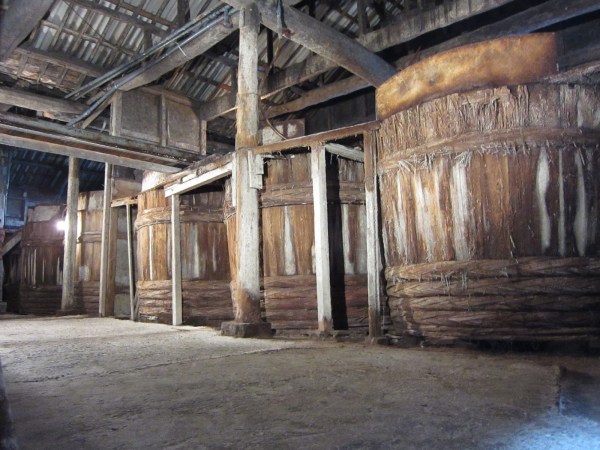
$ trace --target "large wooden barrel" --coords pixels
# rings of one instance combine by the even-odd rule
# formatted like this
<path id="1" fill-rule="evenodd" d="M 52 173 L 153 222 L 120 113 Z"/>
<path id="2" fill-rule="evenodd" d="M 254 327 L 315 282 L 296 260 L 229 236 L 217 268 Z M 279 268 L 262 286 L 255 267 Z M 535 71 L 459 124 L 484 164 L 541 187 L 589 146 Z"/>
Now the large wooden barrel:
<path id="1" fill-rule="evenodd" d="M 89 315 L 98 316 L 99 312 L 99 287 L 102 231 L 103 219 L 103 191 L 94 191 L 79 193 L 78 204 L 78 233 L 76 251 L 76 279 L 75 292 L 77 304 Z M 113 255 L 108 274 L 107 305 L 110 305 L 112 310 L 107 312 L 110 316 L 113 312 L 116 316 L 129 316 L 129 288 L 126 225 L 126 212 L 124 208 L 113 208 L 112 212 L 113 218 L 112 228 L 116 234 L 111 253 Z"/>
<path id="2" fill-rule="evenodd" d="M 522 341 L 586 340 L 600 337 L 600 161 L 600 92 L 596 85 L 525 83 L 448 94 L 386 114 L 378 134 L 378 158 L 387 290 L 395 332 L 439 340 L 497 340 Z"/>
<path id="3" fill-rule="evenodd" d="M 61 307 L 63 267 L 63 252 L 64 230 L 58 228 L 57 223 L 63 219 L 65 205 L 39 205 L 29 210 L 27 220 L 22 232 L 20 270 L 20 287 L 19 292 L 21 314 L 54 315 Z"/>
<path id="4" fill-rule="evenodd" d="M 262 259 L 263 263 L 265 312 L 266 318 L 278 332 L 289 330 L 313 330 L 318 328 L 314 247 L 313 198 L 309 152 L 287 155 L 267 160 L 265 164 L 264 187 L 260 195 L 260 202 L 262 222 Z M 327 178 L 332 309 L 334 329 L 366 329 L 367 325 L 366 226 L 364 184 L 364 170 L 362 164 L 334 156 L 328 158 Z"/>
<path id="5" fill-rule="evenodd" d="M 21 244 L 19 243 L 6 254 L 2 255 L 4 265 L 5 275 L 2 288 L 3 290 L 3 299 L 7 304 L 7 312 L 15 313 L 19 313 L 19 297 L 21 269 L 20 261 L 21 255 Z"/>
<path id="6" fill-rule="evenodd" d="M 218 326 L 224 321 L 233 319 L 233 310 L 231 301 L 227 233 L 223 217 L 223 188 L 206 187 L 197 193 L 180 196 L 181 244 L 183 321 L 188 324 Z M 171 199 L 164 196 L 164 189 L 142 192 L 138 197 L 138 215 L 136 220 L 138 277 L 137 285 L 140 321 L 172 323 L 171 242 Z"/>
<path id="7" fill-rule="evenodd" d="M 77 305 L 85 310 L 87 314 L 94 316 L 99 315 L 99 287 L 101 252 L 101 245 L 103 218 L 103 191 L 79 193 L 78 204 L 78 232 L 76 250 L 76 276 L 75 293 Z"/>

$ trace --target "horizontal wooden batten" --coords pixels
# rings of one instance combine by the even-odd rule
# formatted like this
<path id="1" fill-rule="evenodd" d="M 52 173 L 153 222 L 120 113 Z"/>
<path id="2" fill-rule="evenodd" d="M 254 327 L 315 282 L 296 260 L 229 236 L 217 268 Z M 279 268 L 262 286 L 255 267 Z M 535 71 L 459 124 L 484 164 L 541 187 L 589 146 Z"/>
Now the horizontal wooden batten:
<path id="1" fill-rule="evenodd" d="M 361 124 L 314 134 L 272 143 L 251 148 L 254 154 L 267 154 L 287 151 L 302 148 L 307 148 L 322 143 L 352 136 L 362 135 L 367 132 L 379 128 L 379 123 L 374 121 Z"/>
<path id="2" fill-rule="evenodd" d="M 169 197 L 175 194 L 181 194 L 211 183 L 217 180 L 231 175 L 232 171 L 232 163 L 230 162 L 223 166 L 197 175 L 188 175 L 182 178 L 179 183 L 170 185 L 165 188 L 165 196 Z"/>
<path id="3" fill-rule="evenodd" d="M 116 164 L 127 167 L 173 173 L 188 164 L 201 158 L 196 152 L 190 152 L 156 145 L 84 130 L 71 128 L 42 120 L 27 118 L 8 113 L 0 113 L 0 143 L 7 145 L 45 152 L 77 157 L 94 161 Z"/>

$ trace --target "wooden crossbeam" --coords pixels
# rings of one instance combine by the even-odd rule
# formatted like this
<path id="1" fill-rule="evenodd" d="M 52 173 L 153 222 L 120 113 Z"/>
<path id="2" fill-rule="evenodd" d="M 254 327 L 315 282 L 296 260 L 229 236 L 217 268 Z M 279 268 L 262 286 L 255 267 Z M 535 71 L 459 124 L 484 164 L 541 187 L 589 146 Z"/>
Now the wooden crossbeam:
<path id="1" fill-rule="evenodd" d="M 426 49 L 419 54 L 420 59 L 433 54 L 461 46 L 512 34 L 522 34 L 535 31 L 544 27 L 592 12 L 600 9 L 600 3 L 590 0 L 575 0 L 566 5 L 560 0 L 552 0 L 471 32 L 462 35 Z M 295 112 L 369 87 L 369 83 L 356 76 L 351 77 L 314 89 L 296 100 L 269 108 L 266 113 L 268 118 L 273 118 L 281 115 Z M 571 67 L 577 64 L 585 64 L 596 58 L 598 54 L 589 49 L 599 47 L 598 41 L 586 40 L 587 49 L 572 49 L 566 46 L 560 48 L 559 61 L 561 68 Z M 409 55 L 396 60 L 395 65 L 401 69 L 415 61 L 414 55 Z M 598 28 L 596 23 L 580 25 L 575 33 L 583 34 Z M 569 29 L 558 32 L 559 39 L 568 34 L 573 34 Z M 227 108 L 221 99 L 219 108 Z M 226 96 L 219 97 L 226 100 Z"/>
<path id="2" fill-rule="evenodd" d="M 133 15 L 126 14 L 121 12 L 116 7 L 115 9 L 105 6 L 99 2 L 91 0 L 67 0 L 69 3 L 77 5 L 97 12 L 121 22 L 129 24 L 160 37 L 165 37 L 170 32 L 155 25 L 148 21 L 139 18 Z"/>
<path id="3" fill-rule="evenodd" d="M 372 52 L 378 52 L 409 41 L 436 29 L 445 27 L 491 10 L 514 1 L 512 0 L 455 0 L 451 3 L 445 2 L 428 11 L 413 11 L 402 16 L 398 22 L 365 34 L 357 39 L 359 43 Z M 319 55 L 314 55 L 299 63 L 294 64 L 279 72 L 272 75 L 266 82 L 261 95 L 265 98 L 337 67 L 336 63 Z M 351 92 L 367 87 L 371 84 L 359 77 L 353 77 L 353 80 L 339 85 L 339 93 L 333 88 L 324 91 L 322 97 L 316 94 L 303 103 L 299 101 L 289 106 L 290 109 L 297 108 L 302 109 L 309 106 L 310 101 L 314 104 L 320 103 L 319 98 L 332 98 Z M 210 102 L 206 102 L 200 109 L 204 117 L 208 120 L 218 117 L 232 111 L 236 108 L 234 95 L 220 97 Z M 287 112 L 280 109 L 275 111 L 278 116 Z"/>
<path id="4" fill-rule="evenodd" d="M 142 67 L 137 71 L 137 75 L 130 81 L 124 84 L 120 89 L 126 91 L 145 85 L 156 80 L 165 74 L 204 53 L 237 30 L 238 26 L 238 17 L 236 15 L 232 17 L 232 26 L 228 27 L 218 24 L 208 29 L 197 37 L 186 44 L 182 45 L 179 50 L 173 53 L 158 63 L 148 67 Z"/>
<path id="5" fill-rule="evenodd" d="M 62 99 L 54 98 L 14 88 L 9 88 L 0 86 L 0 103 L 16 106 L 37 111 L 73 114 L 79 114 L 83 112 L 87 109 L 86 105 L 75 102 Z"/>
<path id="6" fill-rule="evenodd" d="M 6 241 L 1 249 L 0 253 L 0 257 L 6 254 L 13 248 L 21 242 L 22 237 L 22 233 L 23 232 L 19 231 L 14 234 L 11 237 L 8 241 Z"/>
<path id="7" fill-rule="evenodd" d="M 104 73 L 105 69 L 101 67 L 67 55 L 62 53 L 37 49 L 29 45 L 22 45 L 14 51 L 22 57 L 32 58 L 51 64 L 67 67 L 72 70 L 96 77 Z"/>
<path id="8" fill-rule="evenodd" d="M 364 162 L 365 156 L 363 152 L 358 148 L 354 148 L 346 146 L 341 144 L 335 143 L 326 143 L 325 146 L 325 150 L 330 153 L 337 155 L 344 158 L 360 162 Z"/>
<path id="9" fill-rule="evenodd" d="M 200 158 L 196 152 L 175 149 L 79 129 L 70 128 L 50 122 L 24 117 L 9 113 L 0 113 L 0 144 L 2 144 L 39 151 L 76 157 L 101 162 L 106 162 L 127 167 L 173 173 Z"/>
<path id="10" fill-rule="evenodd" d="M 289 39 L 305 47 L 366 80 L 374 86 L 379 86 L 395 73 L 395 69 L 383 59 L 356 41 L 331 27 L 290 6 L 283 6 L 285 25 L 289 31 Z M 244 5 L 257 4 L 261 15 L 261 22 L 267 27 L 275 31 L 278 31 L 278 15 L 276 6 L 265 0 L 224 0 L 224 2 L 238 9 Z"/>
<path id="11" fill-rule="evenodd" d="M 181 179 L 179 183 L 170 185 L 165 188 L 165 197 L 168 197 L 184 193 L 197 188 L 211 183 L 217 180 L 231 175 L 232 171 L 232 164 L 231 162 L 223 166 L 215 169 L 198 175 L 189 175 Z"/>
<path id="12" fill-rule="evenodd" d="M 53 4 L 55 0 L 13 0 L 8 2 L 8 8 L 0 17 L 0 62 L 7 57 L 28 37 Z"/>

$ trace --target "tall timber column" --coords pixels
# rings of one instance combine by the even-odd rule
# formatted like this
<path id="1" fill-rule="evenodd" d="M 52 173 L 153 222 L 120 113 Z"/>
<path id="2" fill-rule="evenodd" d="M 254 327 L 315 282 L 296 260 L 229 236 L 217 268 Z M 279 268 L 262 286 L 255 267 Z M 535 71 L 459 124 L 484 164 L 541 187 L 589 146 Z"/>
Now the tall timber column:
<path id="1" fill-rule="evenodd" d="M 229 336 L 244 337 L 271 337 L 271 324 L 262 321 L 260 305 L 260 257 L 258 193 L 254 182 L 254 161 L 252 153 L 246 148 L 256 146 L 258 141 L 259 104 L 258 85 L 258 38 L 260 19 L 257 6 L 253 3 L 242 8 L 240 12 L 240 33 L 238 75 L 236 151 L 234 161 L 233 181 L 235 188 L 236 219 L 235 224 L 235 254 L 229 258 L 238 258 L 232 278 L 232 297 L 235 313 L 235 321 L 222 323 L 222 333 Z"/>
<path id="2" fill-rule="evenodd" d="M 74 289 L 76 275 L 75 270 L 77 230 L 77 211 L 79 191 L 79 173 L 80 159 L 73 157 L 69 157 L 67 195 L 67 205 L 65 223 L 64 254 L 61 308 L 58 314 L 70 314 L 76 312 Z"/>
<path id="3" fill-rule="evenodd" d="M 0 155 L 0 302 L 3 302 L 2 288 L 4 279 L 4 270 L 2 254 L 3 243 L 5 238 L 4 224 L 7 198 L 9 183 L 9 151 L 0 146 L 1 150 Z"/>

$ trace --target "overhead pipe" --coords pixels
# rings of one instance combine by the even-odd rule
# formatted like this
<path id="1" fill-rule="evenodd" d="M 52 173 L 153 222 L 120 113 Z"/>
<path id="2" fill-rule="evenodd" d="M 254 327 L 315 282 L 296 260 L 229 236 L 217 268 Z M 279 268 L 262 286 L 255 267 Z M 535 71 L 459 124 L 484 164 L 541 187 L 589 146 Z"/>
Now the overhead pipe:
<path id="1" fill-rule="evenodd" d="M 131 68 L 137 65 L 148 57 L 151 56 L 174 42 L 178 39 L 192 31 L 200 22 L 205 23 L 208 21 L 220 16 L 225 17 L 229 17 L 229 11 L 233 8 L 227 5 L 222 8 L 204 16 L 200 16 L 176 30 L 165 39 L 161 41 L 134 58 L 134 59 L 119 66 L 111 70 L 87 84 L 78 88 L 65 96 L 66 99 L 78 99 L 95 89 L 100 87 L 108 83 Z M 198 35 L 196 31 L 192 36 Z M 203 26 L 202 30 L 206 31 Z M 183 41 L 188 43 L 188 40 Z M 179 47 L 182 44 L 178 43 Z"/>
<path id="2" fill-rule="evenodd" d="M 121 87 L 147 70 L 153 67 L 177 51 L 182 51 L 181 47 L 195 39 L 199 36 L 225 20 L 229 15 L 222 14 L 218 18 L 213 20 L 203 27 L 199 29 L 182 41 L 177 43 L 174 47 L 172 47 L 164 54 L 159 58 L 152 61 L 145 66 L 141 67 L 135 71 L 130 73 L 122 78 L 116 83 L 106 92 L 102 95 L 85 111 L 68 122 L 66 126 L 72 126 L 91 115 L 97 108 L 105 102 Z M 228 10 L 232 7 L 226 7 Z"/>

